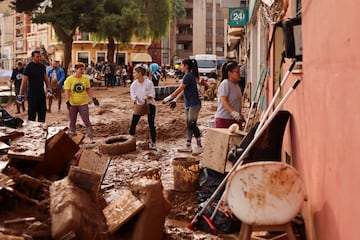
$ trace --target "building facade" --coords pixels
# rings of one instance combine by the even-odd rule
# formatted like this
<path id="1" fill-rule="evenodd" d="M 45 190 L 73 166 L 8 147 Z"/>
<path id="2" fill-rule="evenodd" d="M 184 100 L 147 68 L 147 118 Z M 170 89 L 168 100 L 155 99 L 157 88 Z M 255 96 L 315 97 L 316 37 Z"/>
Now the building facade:
<path id="1" fill-rule="evenodd" d="M 184 5 L 186 14 L 184 18 L 175 19 L 170 28 L 170 55 L 171 63 L 173 64 L 181 59 L 188 58 L 196 54 L 215 54 L 219 56 L 226 56 L 226 41 L 225 34 L 226 30 L 225 28 L 224 19 L 220 5 L 220 0 L 185 0 Z"/>

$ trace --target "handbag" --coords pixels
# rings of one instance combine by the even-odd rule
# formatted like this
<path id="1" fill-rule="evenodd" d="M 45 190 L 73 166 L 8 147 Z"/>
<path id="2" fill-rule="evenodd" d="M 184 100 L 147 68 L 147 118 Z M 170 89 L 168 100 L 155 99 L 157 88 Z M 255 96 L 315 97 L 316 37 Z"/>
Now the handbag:
<path id="1" fill-rule="evenodd" d="M 134 105 L 134 109 L 133 114 L 136 115 L 144 115 L 149 114 L 150 110 L 149 105 L 148 103 L 143 104 L 139 104 L 135 103 Z"/>

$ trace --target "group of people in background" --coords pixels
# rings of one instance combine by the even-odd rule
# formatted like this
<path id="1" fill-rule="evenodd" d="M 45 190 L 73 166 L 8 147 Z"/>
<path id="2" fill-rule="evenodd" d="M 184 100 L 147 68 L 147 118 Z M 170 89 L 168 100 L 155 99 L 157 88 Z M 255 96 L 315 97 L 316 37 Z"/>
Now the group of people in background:
<path id="1" fill-rule="evenodd" d="M 63 89 L 69 116 L 69 125 L 70 133 L 75 133 L 77 115 L 79 114 L 86 128 L 87 135 L 92 141 L 93 131 L 89 116 L 89 103 L 100 104 L 91 90 L 91 76 L 94 71 L 102 69 L 105 75 L 105 79 L 110 78 L 115 70 L 108 65 L 102 64 L 97 65 L 91 64 L 87 66 L 81 62 L 74 65 L 74 73 L 66 78 L 66 74 L 57 61 L 53 61 L 48 69 L 40 62 L 41 56 L 39 51 L 32 51 L 32 60 L 24 67 L 22 63 L 18 62 L 16 67 L 13 71 L 11 78 L 15 87 L 17 107 L 17 114 L 21 109 L 25 111 L 24 96 L 27 92 L 28 108 L 28 120 L 35 121 L 37 117 L 38 122 L 45 122 L 46 111 L 50 112 L 54 97 L 58 100 L 58 110 L 61 110 L 62 94 Z M 156 62 L 147 67 L 143 64 L 139 64 L 134 67 L 130 64 L 126 67 L 122 65 L 119 69 L 124 85 L 129 76 L 131 80 L 130 96 L 136 105 L 147 105 L 148 111 L 144 114 L 133 113 L 129 134 L 135 135 L 137 125 L 142 115 L 147 115 L 151 139 L 149 149 L 157 150 L 155 120 L 156 111 L 155 96 L 155 89 L 164 70 Z M 176 90 L 168 96 L 164 98 L 163 103 L 169 103 L 171 107 L 175 108 L 177 99 L 184 95 L 186 130 L 186 143 L 184 148 L 177 150 L 181 152 L 191 152 L 199 155 L 203 150 L 200 131 L 197 122 L 201 108 L 201 103 L 198 85 L 200 80 L 196 59 L 184 59 L 179 67 L 184 75 L 182 82 Z M 222 75 L 221 82 L 218 88 L 218 106 L 215 115 L 215 128 L 226 128 L 237 122 L 241 128 L 244 118 L 241 113 L 242 107 L 242 81 L 239 64 L 235 62 L 226 62 L 221 69 Z M 192 137 L 196 139 L 196 145 L 192 146 Z M 108 86 L 112 86 L 112 80 L 108 80 Z M 48 99 L 48 109 L 46 105 L 46 95 Z"/>
<path id="2" fill-rule="evenodd" d="M 14 70 L 11 78 L 14 82 L 15 87 L 16 99 L 18 114 L 21 106 L 24 112 L 25 110 L 24 101 L 26 96 L 28 103 L 28 120 L 33 121 L 45 122 L 46 116 L 46 112 L 51 110 L 52 101 L 55 96 L 58 100 L 58 111 L 61 107 L 61 93 L 64 85 L 65 99 L 69 114 L 69 122 L 70 132 L 75 132 L 76 120 L 78 113 L 79 113 L 86 127 L 87 135 L 91 141 L 93 137 L 92 128 L 89 118 L 88 101 L 89 97 L 95 105 L 99 105 L 98 101 L 93 95 L 90 89 L 90 81 L 88 77 L 83 74 L 85 70 L 85 64 L 81 63 L 75 64 L 75 70 L 73 75 L 69 76 L 65 79 L 65 72 L 56 61 L 52 61 L 51 67 L 47 70 L 45 65 L 41 61 L 41 55 L 40 51 L 33 51 L 31 55 L 31 60 L 24 68 L 22 63 L 18 61 L 17 66 Z M 49 100 L 49 108 L 46 107 L 46 96 Z"/>

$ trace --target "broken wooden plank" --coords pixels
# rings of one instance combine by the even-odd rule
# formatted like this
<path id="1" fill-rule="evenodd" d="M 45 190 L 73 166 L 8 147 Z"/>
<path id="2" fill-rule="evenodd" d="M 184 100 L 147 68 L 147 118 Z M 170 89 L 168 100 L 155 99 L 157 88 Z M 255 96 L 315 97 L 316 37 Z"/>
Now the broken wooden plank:
<path id="1" fill-rule="evenodd" d="M 86 169 L 75 166 L 70 166 L 70 168 L 68 176 L 70 180 L 78 186 L 86 190 L 88 190 L 92 192 L 97 192 L 100 187 L 102 178 L 102 176 L 100 173 Z"/>
<path id="2" fill-rule="evenodd" d="M 3 188 L 9 187 L 13 187 L 15 184 L 14 180 L 8 176 L 4 174 L 0 173 L 0 191 Z"/>
<path id="3" fill-rule="evenodd" d="M 0 141 L 0 151 L 6 150 L 10 148 L 10 146 L 6 144 L 5 143 Z"/>
<path id="4" fill-rule="evenodd" d="M 0 158 L 0 173 L 4 171 L 3 170 L 7 167 L 10 160 L 6 158 Z"/>
<path id="5" fill-rule="evenodd" d="M 103 213 L 106 219 L 106 222 L 109 230 L 112 234 L 121 227 L 125 223 L 138 213 L 142 208 L 143 210 L 144 205 L 141 201 L 134 196 L 130 190 L 124 190 L 123 194 L 120 197 L 103 209 Z"/>
<path id="6" fill-rule="evenodd" d="M 15 139 L 11 142 L 9 151 L 8 152 L 8 157 L 11 158 L 23 159 L 34 160 L 40 161 L 44 159 L 46 142 L 47 130 L 47 124 L 33 121 L 26 121 L 21 129 L 24 134 L 24 136 Z"/>
<path id="7" fill-rule="evenodd" d="M 75 154 L 79 150 L 79 146 L 75 143 L 72 140 L 64 131 L 60 130 L 58 133 L 49 140 L 46 146 L 46 153 L 43 161 L 39 162 L 35 169 L 35 174 L 47 177 L 58 176 L 58 178 L 60 174 L 64 174 L 70 162 Z"/>
<path id="8" fill-rule="evenodd" d="M 60 131 L 65 131 L 69 128 L 65 126 L 56 127 L 52 126 L 49 126 L 47 132 L 48 130 L 47 139 L 48 140 L 58 133 Z"/>
<path id="9" fill-rule="evenodd" d="M 81 133 L 76 133 L 75 135 L 71 136 L 71 138 L 75 143 L 79 145 L 83 140 L 85 137 L 85 135 Z"/>
<path id="10" fill-rule="evenodd" d="M 27 222 L 31 221 L 35 221 L 37 219 L 34 217 L 26 217 L 22 218 L 18 218 L 9 220 L 4 220 L 4 225 L 8 224 L 19 223 Z"/>
<path id="11" fill-rule="evenodd" d="M 10 140 L 20 137 L 24 135 L 24 132 L 20 131 L 16 129 L 2 126 L 0 126 L 0 141 L 5 141 L 3 142 Z"/>
<path id="12" fill-rule="evenodd" d="M 31 198 L 24 194 L 16 190 L 12 187 L 5 187 L 3 188 L 10 192 L 11 192 L 15 195 L 26 201 L 35 205 L 38 205 L 39 203 L 39 201 Z"/>
<path id="13" fill-rule="evenodd" d="M 91 150 L 85 149 L 84 149 L 81 154 L 79 161 L 78 166 L 85 169 L 103 174 L 106 170 L 109 164 L 110 161 L 111 160 Z"/>
<path id="14" fill-rule="evenodd" d="M 5 235 L 0 233 L 0 240 L 25 240 L 25 239 L 24 237 L 9 235 Z"/>

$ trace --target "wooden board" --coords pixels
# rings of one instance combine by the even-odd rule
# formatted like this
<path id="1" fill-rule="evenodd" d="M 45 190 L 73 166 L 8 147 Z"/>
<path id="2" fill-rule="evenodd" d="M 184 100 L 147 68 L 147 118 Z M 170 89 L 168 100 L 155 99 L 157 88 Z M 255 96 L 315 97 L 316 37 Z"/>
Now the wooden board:
<path id="1" fill-rule="evenodd" d="M 12 128 L 1 126 L 0 127 L 0 141 L 8 141 L 8 140 L 17 138 L 22 136 L 25 134 L 22 131 Z"/>
<path id="2" fill-rule="evenodd" d="M 62 127 L 48 127 L 48 131 L 47 138 L 48 140 L 55 135 L 60 131 L 63 130 L 61 131 L 65 131 L 69 128 L 65 126 L 60 126 Z"/>
<path id="3" fill-rule="evenodd" d="M 102 175 L 100 173 L 89 170 L 75 166 L 70 166 L 70 169 L 68 175 L 69 179 L 79 187 L 84 188 L 82 189 L 88 190 L 93 192 L 97 192 L 99 190 L 101 183 L 102 179 Z"/>
<path id="4" fill-rule="evenodd" d="M 10 146 L 0 141 L 0 151 L 3 150 L 9 149 L 10 147 Z"/>
<path id="5" fill-rule="evenodd" d="M 144 204 L 133 195 L 130 190 L 125 190 L 121 196 L 113 202 L 106 207 L 103 211 L 104 217 L 105 215 L 107 225 L 110 232 L 113 233 L 121 227 L 125 223 L 129 220 L 143 208 Z"/>
<path id="6" fill-rule="evenodd" d="M 72 140 L 64 131 L 61 130 L 49 140 L 46 146 L 46 153 L 43 161 L 38 164 L 35 170 L 35 174 L 47 177 L 59 176 L 65 171 L 73 157 L 79 149 L 79 146 L 75 143 Z"/>
<path id="7" fill-rule="evenodd" d="M 78 165 L 78 167 L 86 169 L 92 171 L 102 174 L 105 173 L 110 161 L 108 158 L 101 155 L 93 151 L 88 149 L 84 149 L 81 154 Z"/>
<path id="8" fill-rule="evenodd" d="M 76 133 L 75 135 L 70 138 L 78 145 L 80 144 L 85 137 L 85 135 L 81 133 Z"/>
<path id="9" fill-rule="evenodd" d="M 11 143 L 10 148 L 8 152 L 8 157 L 10 158 L 25 159 L 41 161 L 44 159 L 46 142 L 47 130 L 47 124 L 33 121 L 25 121 L 22 128 L 18 129 L 24 133 L 24 136 L 19 138 L 14 139 Z"/>

